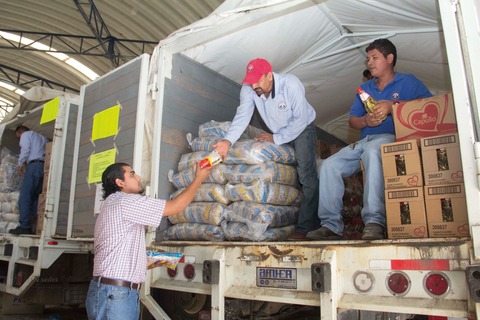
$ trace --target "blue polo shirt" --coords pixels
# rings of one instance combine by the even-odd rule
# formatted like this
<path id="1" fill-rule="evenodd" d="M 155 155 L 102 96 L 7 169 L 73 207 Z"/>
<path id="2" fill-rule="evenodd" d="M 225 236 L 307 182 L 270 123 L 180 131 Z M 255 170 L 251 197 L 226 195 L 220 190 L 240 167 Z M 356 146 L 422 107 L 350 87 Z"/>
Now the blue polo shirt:
<path id="1" fill-rule="evenodd" d="M 249 84 L 242 86 L 240 94 L 240 104 L 225 138 L 233 144 L 237 141 L 249 123 L 256 107 L 265 123 L 273 134 L 274 143 L 278 145 L 287 143 L 296 139 L 305 128 L 315 120 L 316 114 L 313 108 L 308 102 L 305 97 L 305 89 L 301 82 L 296 76 L 289 74 L 281 74 L 273 73 L 274 81 L 273 88 L 268 98 L 263 95 L 259 97 Z"/>
<path id="2" fill-rule="evenodd" d="M 412 74 L 407 74 L 395 72 L 394 79 L 381 91 L 375 82 L 376 78 L 374 78 L 362 84 L 360 87 L 378 101 L 381 100 L 387 100 L 391 101 L 396 100 L 411 100 L 430 97 L 433 95 L 430 92 L 422 82 Z M 361 130 L 361 140 L 368 135 L 389 133 L 391 134 L 395 134 L 395 130 L 392 115 L 390 114 L 379 126 L 373 127 L 366 127 Z M 357 93 L 350 111 L 350 116 L 362 117 L 367 113 L 361 100 Z"/>

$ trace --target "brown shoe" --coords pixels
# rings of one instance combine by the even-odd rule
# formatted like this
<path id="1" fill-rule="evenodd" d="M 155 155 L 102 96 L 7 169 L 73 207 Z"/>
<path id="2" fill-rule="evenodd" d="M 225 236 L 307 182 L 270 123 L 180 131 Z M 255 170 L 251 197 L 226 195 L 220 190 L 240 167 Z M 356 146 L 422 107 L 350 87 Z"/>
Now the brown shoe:
<path id="1" fill-rule="evenodd" d="M 306 238 L 306 234 L 297 231 L 293 233 L 285 240 L 290 241 L 304 241 L 309 240 Z"/>
<path id="2" fill-rule="evenodd" d="M 335 233 L 329 229 L 325 227 L 322 227 L 316 230 L 312 231 L 311 231 L 306 235 L 307 239 L 312 240 L 321 240 L 319 241 L 328 240 L 340 240 L 344 237 Z"/>
<path id="3" fill-rule="evenodd" d="M 385 228 L 381 225 L 374 223 L 367 223 L 363 231 L 362 239 L 365 240 L 377 240 L 384 239 L 385 237 Z"/>

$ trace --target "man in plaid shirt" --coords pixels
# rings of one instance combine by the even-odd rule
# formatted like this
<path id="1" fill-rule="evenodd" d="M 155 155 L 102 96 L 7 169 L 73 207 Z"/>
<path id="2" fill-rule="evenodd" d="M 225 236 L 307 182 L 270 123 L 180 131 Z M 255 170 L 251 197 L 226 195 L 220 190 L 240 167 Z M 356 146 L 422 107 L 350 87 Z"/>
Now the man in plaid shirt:
<path id="1" fill-rule="evenodd" d="M 141 177 L 136 174 L 127 163 L 115 163 L 106 168 L 102 175 L 103 196 L 104 200 L 101 211 L 96 221 L 94 233 L 94 263 L 93 278 L 90 284 L 86 300 L 88 319 L 123 319 L 130 320 L 139 318 L 140 310 L 138 289 L 145 280 L 147 269 L 147 261 L 145 239 L 145 226 L 157 227 L 163 217 L 181 213 L 193 199 L 196 191 L 209 174 L 212 168 L 201 168 L 197 165 L 196 176 L 193 182 L 180 194 L 173 200 L 156 199 L 141 195 L 144 191 L 141 182 Z"/>

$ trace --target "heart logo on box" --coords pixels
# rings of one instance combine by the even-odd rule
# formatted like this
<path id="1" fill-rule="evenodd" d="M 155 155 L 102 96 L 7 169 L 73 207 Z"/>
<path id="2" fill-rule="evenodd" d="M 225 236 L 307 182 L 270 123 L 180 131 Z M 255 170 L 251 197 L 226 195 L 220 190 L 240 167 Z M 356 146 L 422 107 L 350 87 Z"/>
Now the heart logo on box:
<path id="1" fill-rule="evenodd" d="M 468 224 L 464 224 L 462 225 L 457 227 L 457 230 L 460 234 L 467 235 L 469 234 L 468 228 Z"/>
<path id="2" fill-rule="evenodd" d="M 409 139 L 416 139 L 425 136 L 429 136 L 433 133 L 440 132 L 444 133 L 451 132 L 455 132 L 457 129 L 456 122 L 450 122 L 448 123 L 444 121 L 451 121 L 450 119 L 446 119 L 449 102 L 449 95 L 445 93 L 444 97 L 443 108 L 435 101 L 431 98 L 419 99 L 417 103 L 424 100 L 424 104 L 420 109 L 410 110 L 411 104 L 409 103 L 403 103 L 399 104 L 395 111 L 395 118 L 402 126 L 411 130 L 416 131 L 416 133 L 408 135 Z M 441 101 L 438 98 L 437 101 Z"/>
<path id="3" fill-rule="evenodd" d="M 419 227 L 414 229 L 414 233 L 416 236 L 423 237 L 425 235 L 426 229 L 424 226 Z"/>
<path id="4" fill-rule="evenodd" d="M 412 177 L 408 179 L 407 178 L 407 182 L 409 185 L 416 186 L 418 183 L 418 176 L 414 176 Z"/>
<path id="5" fill-rule="evenodd" d="M 458 171 L 456 172 L 451 174 L 451 176 L 452 180 L 457 181 L 462 181 L 463 179 L 463 171 Z"/>
<path id="6" fill-rule="evenodd" d="M 435 102 L 430 101 L 419 110 L 413 110 L 407 117 L 409 125 L 410 124 L 412 129 L 416 130 L 425 131 L 435 131 L 439 117 L 440 110 L 440 106 Z"/>

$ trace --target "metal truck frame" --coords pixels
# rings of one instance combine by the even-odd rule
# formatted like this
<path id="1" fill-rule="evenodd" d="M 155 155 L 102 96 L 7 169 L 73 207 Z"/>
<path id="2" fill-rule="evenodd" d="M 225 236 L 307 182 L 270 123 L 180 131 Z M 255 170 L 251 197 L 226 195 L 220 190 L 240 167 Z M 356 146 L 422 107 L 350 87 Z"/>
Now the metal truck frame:
<path id="1" fill-rule="evenodd" d="M 163 241 L 151 234 L 151 246 L 159 250 L 184 253 L 185 258 L 173 276 L 168 274 L 166 268 L 156 268 L 149 272 L 149 278 L 143 289 L 142 301 L 156 319 L 170 319 L 150 293 L 151 288 L 211 296 L 211 320 L 225 319 L 225 302 L 227 298 L 264 301 L 320 307 L 320 319 L 331 320 L 340 319 L 341 311 L 354 309 L 384 312 L 466 318 L 480 318 L 479 270 L 480 238 L 479 227 L 480 223 L 479 162 L 480 149 L 479 136 L 480 61 L 478 55 L 480 48 L 478 2 L 467 1 L 438 1 L 440 9 L 450 69 L 464 174 L 470 232 L 471 238 L 436 238 L 417 240 L 350 241 L 280 243 Z M 187 40 L 183 39 L 177 43 L 171 42 L 159 47 L 151 62 L 150 95 L 155 112 L 155 134 L 153 138 L 151 196 L 166 196 L 164 166 L 175 167 L 164 158 L 166 138 L 170 135 L 168 123 L 173 123 L 167 108 L 173 107 L 167 102 L 175 79 L 179 56 L 175 53 L 186 47 Z M 390 289 L 388 284 L 400 277 L 407 280 L 408 290 L 400 294 Z M 432 281 L 439 285 L 444 282 L 449 288 L 440 295 L 432 286 Z M 215 37 L 232 30 L 218 30 L 211 38 Z M 208 35 L 201 33 L 196 36 L 203 42 Z M 223 114 L 212 118 L 221 122 Z M 265 283 L 271 277 L 271 283 Z"/>
<path id="2" fill-rule="evenodd" d="M 355 310 L 388 313 L 432 315 L 463 318 L 480 316 L 480 215 L 479 169 L 480 145 L 479 141 L 480 123 L 478 104 L 480 96 L 480 61 L 477 57 L 480 51 L 479 18 L 475 0 L 439 0 L 439 4 L 447 51 L 458 127 L 470 231 L 471 237 L 365 241 L 299 242 L 205 242 L 161 240 L 162 224 L 158 230 L 148 229 L 147 245 L 154 249 L 183 253 L 184 257 L 175 274 L 168 274 L 166 267 L 149 270 L 147 282 L 141 288 L 141 301 L 156 319 L 171 319 L 160 305 L 163 297 L 156 297 L 154 291 L 159 289 L 210 297 L 211 320 L 226 319 L 226 300 L 231 299 L 320 307 L 320 319 L 331 320 L 342 319 L 345 310 Z M 240 85 L 181 54 L 183 50 L 234 31 L 242 25 L 233 24 L 226 29 L 206 30 L 189 38 L 160 44 L 151 57 L 144 55 L 82 87 L 79 115 L 75 137 L 67 240 L 63 241 L 53 237 L 51 228 L 47 227 L 40 237 L 4 237 L 0 250 L 7 254 L 0 257 L 0 266 L 7 284 L 0 284 L 0 290 L 17 295 L 35 282 L 41 271 L 47 268 L 60 253 L 90 251 L 98 199 L 98 184 L 87 182 L 89 155 L 116 148 L 116 161 L 129 162 L 148 183 L 147 195 L 166 199 L 173 190 L 167 178 L 167 171 L 175 168 L 181 154 L 189 151 L 184 134 L 197 131 L 199 124 L 210 120 L 225 121 L 232 119 L 237 105 Z M 119 134 L 105 139 L 90 141 L 93 119 L 100 111 L 120 104 Z M 19 288 L 14 288 L 15 266 L 24 265 L 30 268 L 32 276 Z M 54 195 L 48 195 L 47 202 L 55 218 Z M 399 286 L 407 286 L 407 290 L 398 290 Z M 307 5 L 298 0 L 299 6 Z"/>

